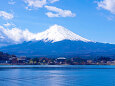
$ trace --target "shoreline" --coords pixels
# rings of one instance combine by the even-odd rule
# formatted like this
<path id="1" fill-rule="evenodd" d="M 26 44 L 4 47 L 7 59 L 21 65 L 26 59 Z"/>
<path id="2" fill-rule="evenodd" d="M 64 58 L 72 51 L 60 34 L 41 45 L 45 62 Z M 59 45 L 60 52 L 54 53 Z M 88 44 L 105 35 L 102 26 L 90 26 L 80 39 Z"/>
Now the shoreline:
<path id="1" fill-rule="evenodd" d="M 79 65 L 115 65 L 115 64 L 76 64 Z M 33 64 L 0 64 L 1 65 L 31 65 Z M 63 65 L 61 66 L 68 65 L 70 64 L 59 64 L 61 65 L 57 64 L 55 64 L 60 66 Z M 41 65 L 43 66 L 48 66 L 46 65 Z M 36 65 L 39 66 L 40 66 L 40 65 Z M 34 66 L 35 65 L 33 65 L 33 66 Z M 52 66 L 53 66 L 53 65 L 52 64 Z M 55 66 L 55 65 L 54 64 L 54 66 Z"/>

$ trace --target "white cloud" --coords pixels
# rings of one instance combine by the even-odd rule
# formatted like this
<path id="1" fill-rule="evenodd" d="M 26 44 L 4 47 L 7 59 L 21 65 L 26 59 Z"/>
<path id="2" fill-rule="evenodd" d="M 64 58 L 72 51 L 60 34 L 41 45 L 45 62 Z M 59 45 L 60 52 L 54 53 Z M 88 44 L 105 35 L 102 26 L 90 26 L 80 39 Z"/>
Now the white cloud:
<path id="1" fill-rule="evenodd" d="M 12 23 L 8 23 L 8 21 L 6 24 L 2 24 L 6 27 L 10 27 L 11 26 L 15 27 L 16 25 Z"/>
<path id="2" fill-rule="evenodd" d="M 112 20 L 114 19 L 114 16 L 107 16 L 106 18 L 111 21 Z"/>
<path id="3" fill-rule="evenodd" d="M 46 15 L 49 17 L 59 17 L 59 14 L 55 14 L 51 12 L 47 12 Z"/>
<path id="4" fill-rule="evenodd" d="M 33 10 L 31 8 L 27 7 L 24 8 L 30 11 Z"/>
<path id="5" fill-rule="evenodd" d="M 34 8 L 41 8 L 48 4 L 49 3 L 54 3 L 60 0 L 24 0 L 24 1 L 27 5 L 26 9 L 29 10 L 31 10 L 29 9 L 33 7 Z"/>
<path id="6" fill-rule="evenodd" d="M 98 2 L 97 1 L 98 7 L 98 8 L 102 8 L 109 11 L 114 14 L 115 14 L 115 0 L 102 0 Z"/>
<path id="7" fill-rule="evenodd" d="M 79 36 L 80 35 L 77 35 L 63 27 L 64 26 L 60 26 L 55 24 L 56 25 L 54 25 L 50 27 L 46 31 L 38 33 L 31 33 L 28 29 L 22 30 L 18 28 L 14 27 L 16 28 L 10 28 L 12 29 L 5 28 L 2 26 L 0 26 L 0 37 L 6 40 L 5 41 L 6 43 L 9 39 L 10 42 L 17 43 L 21 43 L 25 41 L 30 41 L 34 40 L 39 41 L 37 40 L 42 40 L 46 42 L 48 41 L 52 41 L 52 43 L 58 41 L 60 41 L 66 39 L 72 40 L 76 40 L 91 41 L 89 40 L 88 40 Z M 62 33 L 64 34 L 61 34 Z"/>
<path id="8" fill-rule="evenodd" d="M 11 40 L 17 43 L 20 43 L 24 41 L 29 41 L 35 38 L 35 34 L 28 31 L 28 29 L 24 30 L 22 30 L 18 28 L 15 27 L 15 28 L 8 29 L 7 27 L 7 29 L 2 26 L 0 26 L 0 32 L 2 32 L 5 36 L 6 37 L 7 37 Z"/>
<path id="9" fill-rule="evenodd" d="M 77 14 L 73 13 L 69 10 L 65 10 L 52 6 L 45 6 L 46 9 L 50 11 L 51 11 L 53 12 L 48 12 L 45 14 L 49 17 L 75 17 L 76 15 Z M 53 13 L 54 12 L 56 13 Z"/>
<path id="10" fill-rule="evenodd" d="M 27 2 L 28 7 L 27 5 L 28 9 L 30 7 L 38 8 L 41 8 L 45 5 L 47 4 L 46 0 L 24 0 L 25 2 L 26 4 Z"/>
<path id="11" fill-rule="evenodd" d="M 14 17 L 13 14 L 5 12 L 6 11 L 0 11 L 0 17 L 3 17 L 5 19 L 12 19 Z"/>
<path id="12" fill-rule="evenodd" d="M 2 24 L 6 27 L 12 26 L 11 25 L 11 24 L 7 22 L 6 24 Z"/>
<path id="13" fill-rule="evenodd" d="M 54 3 L 60 0 L 49 0 L 50 3 Z"/>
<path id="14" fill-rule="evenodd" d="M 13 5 L 17 2 L 14 1 L 12 0 L 8 2 L 8 4 Z"/>
<path id="15" fill-rule="evenodd" d="M 56 2 L 60 0 L 24 0 L 27 5 L 25 8 L 26 9 L 30 11 L 33 9 L 31 8 L 40 8 L 44 7 L 48 10 L 53 12 L 48 12 L 45 14 L 49 17 L 75 17 L 76 15 L 77 14 L 73 13 L 69 10 L 65 10 L 52 6 L 47 6 L 47 4 L 55 3 Z"/>

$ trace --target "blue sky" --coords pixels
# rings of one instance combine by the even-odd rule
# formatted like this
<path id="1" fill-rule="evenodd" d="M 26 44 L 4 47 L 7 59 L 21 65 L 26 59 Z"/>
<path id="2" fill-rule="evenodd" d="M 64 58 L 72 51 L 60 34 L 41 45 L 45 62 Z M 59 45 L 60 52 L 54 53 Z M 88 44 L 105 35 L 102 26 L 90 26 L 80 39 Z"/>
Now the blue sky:
<path id="1" fill-rule="evenodd" d="M 7 23 L 14 24 L 16 28 L 17 27 L 23 30 L 26 29 L 27 29 L 31 32 L 35 33 L 43 31 L 47 29 L 51 26 L 55 24 L 61 25 L 62 26 L 68 29 L 81 36 L 90 40 L 101 42 L 115 43 L 115 38 L 114 40 L 115 34 L 115 9 L 112 8 L 115 8 L 115 0 L 59 0 L 51 3 L 50 1 L 46 3 L 42 6 L 31 5 L 30 6 L 28 2 L 33 0 L 5 0 L 1 0 L 0 7 L 0 11 L 3 11 L 9 13 L 13 15 L 13 18 L 9 19 L 3 17 L 5 16 L 1 15 L 0 16 L 0 25 L 2 25 Z M 54 8 L 48 8 L 47 6 L 51 7 L 55 7 L 55 8 L 63 10 L 61 11 L 68 10 L 72 12 L 67 15 L 59 14 L 57 12 L 57 15 L 49 16 L 45 14 L 49 12 L 55 13 L 54 9 L 52 12 L 52 10 L 50 10 Z M 6 27 L 10 29 L 12 28 L 10 27 Z M 38 1 L 36 0 L 34 0 L 34 1 Z M 37 5 L 39 5 L 38 3 Z"/>

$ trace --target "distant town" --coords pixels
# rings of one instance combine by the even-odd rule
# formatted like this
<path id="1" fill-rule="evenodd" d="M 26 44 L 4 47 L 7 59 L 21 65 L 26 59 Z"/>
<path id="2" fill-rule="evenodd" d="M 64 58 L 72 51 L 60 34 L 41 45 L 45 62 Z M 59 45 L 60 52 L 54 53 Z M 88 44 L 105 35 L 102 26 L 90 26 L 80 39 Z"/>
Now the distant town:
<path id="1" fill-rule="evenodd" d="M 86 59 L 78 57 L 69 58 L 68 56 L 68 58 L 62 57 L 54 58 L 40 57 L 36 57 L 32 58 L 24 56 L 18 57 L 15 55 L 10 55 L 6 53 L 0 52 L 0 65 L 115 65 L 115 59 L 108 57 L 102 57 L 102 56 L 92 59 Z"/>

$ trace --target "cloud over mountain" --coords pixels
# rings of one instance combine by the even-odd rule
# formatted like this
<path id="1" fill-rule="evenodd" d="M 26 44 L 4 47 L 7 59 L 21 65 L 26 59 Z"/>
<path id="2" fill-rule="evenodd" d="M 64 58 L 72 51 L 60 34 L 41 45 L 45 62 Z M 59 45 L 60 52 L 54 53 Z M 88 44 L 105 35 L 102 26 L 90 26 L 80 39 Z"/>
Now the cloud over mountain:
<path id="1" fill-rule="evenodd" d="M 0 26 L 0 33 L 3 33 L 1 34 L 0 35 L 3 36 L 5 39 L 7 36 L 8 40 L 11 40 L 15 42 L 16 43 L 20 43 L 24 41 L 29 41 L 33 39 L 34 38 L 34 34 L 30 32 L 26 29 L 27 30 L 22 30 L 18 28 L 14 27 L 16 28 L 10 28 L 12 29 L 5 28 L 2 26 Z"/>
<path id="2" fill-rule="evenodd" d="M 8 41 L 7 40 L 9 41 L 9 40 L 12 41 L 15 43 L 21 43 L 25 41 L 41 40 L 43 40 L 45 42 L 49 41 L 54 42 L 65 40 L 67 39 L 68 40 L 74 40 L 79 41 L 77 40 L 86 41 L 91 41 L 89 40 L 88 40 L 72 32 L 61 26 L 57 25 L 54 25 L 50 27 L 50 28 L 43 32 L 37 33 L 33 33 L 28 30 L 29 29 L 22 30 L 18 28 L 15 27 L 10 29 L 6 28 L 5 28 L 2 26 L 0 26 L 0 35 L 2 39 L 3 37 L 2 41 L 4 39 L 8 39 L 6 40 L 4 41 Z"/>

